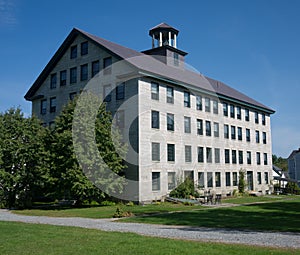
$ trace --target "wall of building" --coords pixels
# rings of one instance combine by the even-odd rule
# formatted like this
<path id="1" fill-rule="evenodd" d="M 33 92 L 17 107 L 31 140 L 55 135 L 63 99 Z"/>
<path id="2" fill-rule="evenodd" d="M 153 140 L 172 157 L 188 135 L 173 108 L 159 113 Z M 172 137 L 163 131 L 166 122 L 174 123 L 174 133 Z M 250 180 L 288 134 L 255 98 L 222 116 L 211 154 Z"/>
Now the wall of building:
<path id="1" fill-rule="evenodd" d="M 231 118 L 229 109 L 229 117 L 223 117 L 223 106 L 221 101 L 218 101 L 218 114 L 213 114 L 211 105 L 211 112 L 205 112 L 204 93 L 202 97 L 203 110 L 196 110 L 196 102 L 195 91 L 191 91 L 191 108 L 184 107 L 184 92 L 186 89 L 181 87 L 172 85 L 174 88 L 174 104 L 166 103 L 166 83 L 159 82 L 159 100 L 155 100 L 151 99 L 151 79 L 143 78 L 139 84 L 139 118 L 140 134 L 139 138 L 140 148 L 140 156 L 139 161 L 140 171 L 140 188 L 141 200 L 147 201 L 159 199 L 169 193 L 168 186 L 168 172 L 175 172 L 177 181 L 182 181 L 184 175 L 184 171 L 193 171 L 195 183 L 198 183 L 198 172 L 205 172 L 205 186 L 203 190 L 210 190 L 225 195 L 233 192 L 238 187 L 232 185 L 232 172 L 239 172 L 240 169 L 253 172 L 254 185 L 253 190 L 265 193 L 269 188 L 270 180 L 272 180 L 272 143 L 271 145 L 270 117 L 266 115 L 266 125 L 262 125 L 262 118 L 260 113 L 259 117 L 259 125 L 254 122 L 254 111 L 250 108 L 250 121 L 245 121 L 245 112 L 243 106 L 241 120 Z M 212 157 L 212 163 L 207 163 L 205 158 L 203 163 L 198 163 L 197 150 L 199 146 L 206 148 L 212 148 L 214 154 L 214 147 L 220 149 L 220 163 L 214 163 L 214 155 Z M 236 127 L 242 127 L 243 134 L 242 141 L 229 139 L 224 139 L 224 124 L 233 125 Z M 237 150 L 243 151 L 243 164 L 239 164 L 237 154 L 237 163 L 232 165 L 230 153 L 230 164 L 225 164 L 224 149 Z M 151 142 L 160 143 L 160 160 L 153 162 L 151 156 Z M 160 129 L 155 129 L 151 128 L 151 110 L 159 111 L 160 115 Z M 156 191 L 152 191 L 152 172 L 160 172 L 160 190 Z M 175 162 L 167 162 L 167 144 L 175 144 Z M 173 113 L 175 117 L 175 131 L 167 131 L 167 113 Z M 192 162 L 188 163 L 185 162 L 185 146 L 188 145 L 192 147 Z M 191 133 L 184 133 L 184 116 L 191 117 Z M 211 121 L 212 131 L 212 136 L 206 136 L 205 131 L 205 120 Z M 221 187 L 215 187 L 214 172 L 221 172 Z M 203 135 L 197 135 L 197 119 L 203 119 Z M 207 172 L 213 172 L 213 188 L 207 187 Z M 213 122 L 219 122 L 219 137 L 214 137 L 213 128 Z M 231 185 L 227 187 L 225 185 L 225 172 L 231 172 Z M 251 129 L 251 142 L 246 142 L 245 128 Z M 257 166 L 256 159 L 256 152 L 261 152 L 261 164 Z M 247 164 L 246 151 L 251 151 L 251 164 Z M 255 134 L 256 129 L 260 132 L 260 143 L 256 143 Z M 263 145 L 262 138 L 262 132 L 266 132 L 267 136 L 267 143 Z M 257 184 L 257 172 L 261 172 L 262 184 Z M 264 178 L 264 172 L 268 172 L 269 183 L 265 185 Z M 267 153 L 267 165 L 264 165 L 263 153 Z M 214 99 L 212 94 L 209 98 Z"/>

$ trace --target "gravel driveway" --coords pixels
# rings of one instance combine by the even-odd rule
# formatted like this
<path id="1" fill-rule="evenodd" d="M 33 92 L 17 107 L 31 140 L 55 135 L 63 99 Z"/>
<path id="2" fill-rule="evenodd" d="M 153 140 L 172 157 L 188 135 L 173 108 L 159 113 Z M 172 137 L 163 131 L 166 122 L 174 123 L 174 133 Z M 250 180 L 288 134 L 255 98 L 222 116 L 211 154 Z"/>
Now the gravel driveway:
<path id="1" fill-rule="evenodd" d="M 197 227 L 179 226 L 156 225 L 152 224 L 130 223 L 123 223 L 117 222 L 112 219 L 98 219 L 76 218 L 59 218 L 40 216 L 26 216 L 14 214 L 7 210 L 0 210 L 0 221 L 10 221 L 30 223 L 80 227 L 85 228 L 97 229 L 105 231 L 130 232 L 148 236 L 171 238 L 191 240 L 202 241 L 210 241 L 228 243 L 233 243 L 279 247 L 300 248 L 300 233 L 276 232 L 266 232 L 246 231 L 223 229 Z"/>

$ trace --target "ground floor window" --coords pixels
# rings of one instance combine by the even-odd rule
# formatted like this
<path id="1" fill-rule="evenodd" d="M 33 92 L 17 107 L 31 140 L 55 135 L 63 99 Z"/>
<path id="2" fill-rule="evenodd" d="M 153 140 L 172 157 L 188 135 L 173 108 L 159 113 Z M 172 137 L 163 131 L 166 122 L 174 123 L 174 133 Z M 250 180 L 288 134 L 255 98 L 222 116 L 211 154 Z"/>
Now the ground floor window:
<path id="1" fill-rule="evenodd" d="M 230 186 L 231 184 L 231 180 L 230 176 L 231 178 L 231 173 L 230 172 L 226 172 L 225 174 L 226 178 L 226 186 Z"/>
<path id="2" fill-rule="evenodd" d="M 207 172 L 207 187 L 213 187 L 213 176 L 212 172 Z"/>
<path id="3" fill-rule="evenodd" d="M 262 184 L 261 172 L 258 172 L 257 175 L 257 181 L 259 185 Z"/>
<path id="4" fill-rule="evenodd" d="M 204 188 L 204 172 L 198 172 L 198 187 L 200 188 Z"/>
<path id="5" fill-rule="evenodd" d="M 175 172 L 168 172 L 168 190 L 173 190 L 176 186 Z"/>
<path id="6" fill-rule="evenodd" d="M 215 175 L 215 181 L 216 187 L 221 187 L 221 173 L 220 172 L 216 172 Z"/>
<path id="7" fill-rule="evenodd" d="M 160 172 L 152 172 L 152 191 L 159 191 L 160 189 Z"/>
<path id="8" fill-rule="evenodd" d="M 265 184 L 269 184 L 269 177 L 268 172 L 265 172 Z"/>
<path id="9" fill-rule="evenodd" d="M 233 172 L 232 174 L 233 178 L 233 186 L 237 186 L 238 184 L 238 179 L 237 172 Z"/>

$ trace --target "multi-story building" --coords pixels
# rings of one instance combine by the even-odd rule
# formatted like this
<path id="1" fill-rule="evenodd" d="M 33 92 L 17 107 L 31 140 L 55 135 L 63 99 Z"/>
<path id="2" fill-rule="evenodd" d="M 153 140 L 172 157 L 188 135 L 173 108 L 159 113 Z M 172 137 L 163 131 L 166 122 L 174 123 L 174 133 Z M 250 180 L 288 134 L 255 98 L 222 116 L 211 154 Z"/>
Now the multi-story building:
<path id="1" fill-rule="evenodd" d="M 271 109 L 221 82 L 185 68 L 184 58 L 187 53 L 177 48 L 178 30 L 163 23 L 150 30 L 149 34 L 152 38 L 152 49 L 140 52 L 119 45 L 77 29 L 73 29 L 24 97 L 32 102 L 32 113 L 40 118 L 47 125 L 51 125 L 65 104 L 82 91 L 88 82 L 100 72 L 104 78 L 108 75 L 115 75 L 120 82 L 99 83 L 99 88 L 108 107 L 116 117 L 118 124 L 131 146 L 133 151 L 127 172 L 127 176 L 138 181 L 135 190 L 134 200 L 141 202 L 161 199 L 169 193 L 183 178 L 190 177 L 200 189 L 228 195 L 238 188 L 238 177 L 240 169 L 245 171 L 248 190 L 265 193 L 270 191 L 272 176 L 272 148 L 270 115 L 275 112 Z M 116 67 L 120 60 L 124 60 L 131 70 L 125 74 Z"/>
<path id="2" fill-rule="evenodd" d="M 291 179 L 297 182 L 299 187 L 300 187 L 300 149 L 293 151 L 288 158 L 288 173 Z"/>

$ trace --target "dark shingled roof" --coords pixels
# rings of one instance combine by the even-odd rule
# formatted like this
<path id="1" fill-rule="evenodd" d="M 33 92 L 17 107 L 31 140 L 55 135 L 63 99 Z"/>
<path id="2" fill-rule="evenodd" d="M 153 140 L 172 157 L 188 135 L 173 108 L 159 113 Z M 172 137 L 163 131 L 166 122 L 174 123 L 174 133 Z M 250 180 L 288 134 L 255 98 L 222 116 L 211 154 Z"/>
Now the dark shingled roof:
<path id="1" fill-rule="evenodd" d="M 30 100 L 52 70 L 52 69 L 62 56 L 71 44 L 77 35 L 80 34 L 90 40 L 109 51 L 112 54 L 120 59 L 125 59 L 134 66 L 147 75 L 165 79 L 178 83 L 184 86 L 188 86 L 193 88 L 202 90 L 211 93 L 215 93 L 219 96 L 231 100 L 237 101 L 240 103 L 244 103 L 253 107 L 258 108 L 269 113 L 273 113 L 275 111 L 219 81 L 204 76 L 200 74 L 185 69 L 185 70 L 170 66 L 165 64 L 151 56 L 145 54 L 109 41 L 76 28 L 74 28 L 57 51 L 25 96 L 25 99 Z M 163 23 L 157 26 L 168 26 L 167 24 Z"/>

